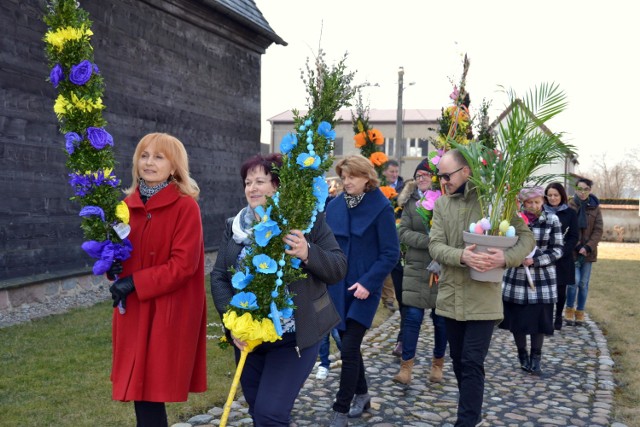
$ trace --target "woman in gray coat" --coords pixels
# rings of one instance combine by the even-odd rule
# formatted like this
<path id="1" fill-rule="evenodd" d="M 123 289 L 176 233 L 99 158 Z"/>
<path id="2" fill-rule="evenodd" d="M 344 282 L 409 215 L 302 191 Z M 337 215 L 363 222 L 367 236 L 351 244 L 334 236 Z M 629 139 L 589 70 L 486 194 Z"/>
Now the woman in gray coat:
<path id="1" fill-rule="evenodd" d="M 414 174 L 415 181 L 407 181 L 403 190 L 398 199 L 404 206 L 403 212 L 399 228 L 399 236 L 401 243 L 407 246 L 404 269 L 402 295 L 404 324 L 403 329 L 401 366 L 400 371 L 392 380 L 404 384 L 409 384 L 411 380 L 418 338 L 424 316 L 425 309 L 431 309 L 431 317 L 434 328 L 434 336 L 435 342 L 431 369 L 429 380 L 435 382 L 442 381 L 443 373 L 442 371 L 447 342 L 444 318 L 435 314 L 436 303 L 438 288 L 437 282 L 429 282 L 430 273 L 427 269 L 432 260 L 428 250 L 429 238 L 429 225 L 425 224 L 417 209 L 416 204 L 432 186 L 432 178 L 435 171 L 430 171 L 428 158 L 418 164 Z"/>

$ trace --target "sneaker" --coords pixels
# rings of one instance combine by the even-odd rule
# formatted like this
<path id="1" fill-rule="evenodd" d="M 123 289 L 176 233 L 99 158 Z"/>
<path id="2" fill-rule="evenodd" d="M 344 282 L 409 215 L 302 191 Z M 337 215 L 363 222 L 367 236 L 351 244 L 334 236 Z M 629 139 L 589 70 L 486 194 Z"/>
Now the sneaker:
<path id="1" fill-rule="evenodd" d="M 316 377 L 316 379 L 320 380 L 324 380 L 327 378 L 329 369 L 323 366 L 319 366 L 317 370 Z"/>

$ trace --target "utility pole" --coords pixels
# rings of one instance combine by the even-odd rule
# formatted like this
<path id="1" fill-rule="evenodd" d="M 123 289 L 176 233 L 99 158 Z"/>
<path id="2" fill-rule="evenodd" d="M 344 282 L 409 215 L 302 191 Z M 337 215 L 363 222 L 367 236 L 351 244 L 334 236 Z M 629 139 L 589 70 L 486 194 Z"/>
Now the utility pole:
<path id="1" fill-rule="evenodd" d="M 403 127 L 403 80 L 404 70 L 402 66 L 398 69 L 398 100 L 397 111 L 396 130 L 396 134 L 394 148 L 394 155 L 397 159 L 400 165 L 400 169 L 402 169 L 404 154 Z"/>

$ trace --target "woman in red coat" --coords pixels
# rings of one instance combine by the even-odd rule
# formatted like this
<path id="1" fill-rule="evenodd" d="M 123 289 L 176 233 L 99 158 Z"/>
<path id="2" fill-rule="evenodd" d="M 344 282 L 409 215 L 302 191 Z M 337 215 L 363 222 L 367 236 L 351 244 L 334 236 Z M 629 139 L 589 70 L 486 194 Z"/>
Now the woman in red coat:
<path id="1" fill-rule="evenodd" d="M 127 191 L 128 196 L 125 201 L 129 208 L 131 230 L 129 237 L 133 246 L 132 257 L 123 262 L 121 276 L 110 288 L 115 306 L 125 306 L 124 315 L 114 308 L 113 321 L 113 363 L 111 376 L 114 400 L 134 402 L 138 427 L 168 425 L 164 402 L 187 401 L 188 393 L 206 391 L 206 310 L 204 280 L 204 255 L 203 234 L 199 207 L 196 200 L 199 194 L 197 183 L 190 177 L 186 150 L 179 140 L 167 134 L 153 133 L 144 136 L 137 146 L 133 158 L 133 184 Z"/>

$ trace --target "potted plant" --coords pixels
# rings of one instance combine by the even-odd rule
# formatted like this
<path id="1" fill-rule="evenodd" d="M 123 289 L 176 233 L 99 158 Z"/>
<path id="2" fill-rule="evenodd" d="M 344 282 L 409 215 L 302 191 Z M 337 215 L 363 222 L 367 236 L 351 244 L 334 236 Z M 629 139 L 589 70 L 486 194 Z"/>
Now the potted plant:
<path id="1" fill-rule="evenodd" d="M 449 140 L 450 145 L 459 150 L 471 168 L 470 184 L 474 186 L 479 200 L 483 217 L 476 222 L 469 225 L 463 236 L 467 244 L 477 244 L 486 237 L 493 238 L 488 247 L 497 247 L 503 240 L 508 247 L 516 243 L 515 230 L 508 224 L 518 211 L 517 195 L 523 187 L 531 185 L 540 185 L 556 177 L 556 174 L 541 174 L 540 170 L 544 166 L 563 159 L 572 152 L 573 147 L 560 141 L 562 134 L 551 132 L 544 124 L 565 110 L 567 105 L 566 96 L 556 84 L 544 83 L 531 90 L 520 100 L 512 90 L 506 91 L 510 101 L 510 105 L 503 120 L 499 122 L 494 136 L 495 148 L 488 147 L 484 140 L 475 141 L 468 144 L 460 144 L 453 140 Z M 504 237 L 513 237 L 511 243 Z"/>

